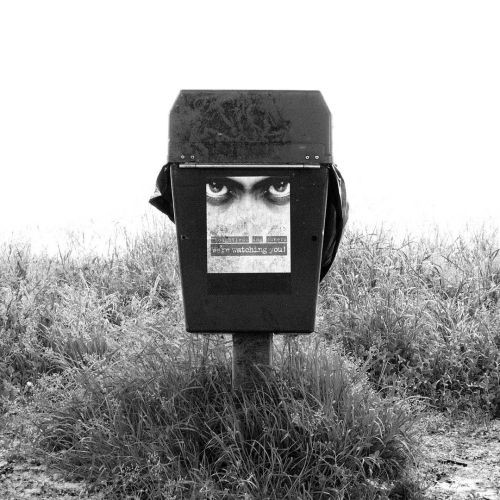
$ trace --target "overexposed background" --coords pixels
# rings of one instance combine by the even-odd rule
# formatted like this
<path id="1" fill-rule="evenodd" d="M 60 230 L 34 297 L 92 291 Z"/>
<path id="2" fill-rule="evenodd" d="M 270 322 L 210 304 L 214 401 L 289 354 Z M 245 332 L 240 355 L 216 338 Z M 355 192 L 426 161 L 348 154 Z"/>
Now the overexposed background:
<path id="1" fill-rule="evenodd" d="M 79 2 L 44 0 L 0 3 L 0 240 L 9 240 L 13 234 L 29 238 L 35 246 L 55 247 L 66 230 L 107 237 L 122 226 L 132 230 L 163 217 L 146 203 L 167 155 L 168 113 L 180 89 L 321 89 L 333 115 L 334 158 L 346 180 L 351 207 L 351 224 L 372 227 L 383 225 L 401 233 L 409 231 L 419 234 L 437 226 L 450 233 L 484 224 L 488 228 L 497 228 L 500 220 L 500 62 L 500 5 L 497 1 L 424 0 L 418 1 L 251 1 L 93 1 Z"/>

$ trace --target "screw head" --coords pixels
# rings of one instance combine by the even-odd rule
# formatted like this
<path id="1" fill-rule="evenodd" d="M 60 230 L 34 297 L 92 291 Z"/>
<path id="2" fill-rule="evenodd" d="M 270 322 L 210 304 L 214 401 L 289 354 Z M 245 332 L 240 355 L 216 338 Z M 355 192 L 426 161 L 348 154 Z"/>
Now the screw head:
<path id="1" fill-rule="evenodd" d="M 195 156 L 193 155 L 190 156 L 191 159 L 195 159 Z"/>
<path id="2" fill-rule="evenodd" d="M 310 156 L 308 155 L 304 157 L 306 158 L 304 159 L 309 160 Z"/>
<path id="3" fill-rule="evenodd" d="M 186 158 L 185 157 L 185 155 L 181 154 L 180 157 L 182 159 Z"/>
<path id="4" fill-rule="evenodd" d="M 319 156 L 317 155 L 316 154 L 315 159 L 319 159 Z"/>

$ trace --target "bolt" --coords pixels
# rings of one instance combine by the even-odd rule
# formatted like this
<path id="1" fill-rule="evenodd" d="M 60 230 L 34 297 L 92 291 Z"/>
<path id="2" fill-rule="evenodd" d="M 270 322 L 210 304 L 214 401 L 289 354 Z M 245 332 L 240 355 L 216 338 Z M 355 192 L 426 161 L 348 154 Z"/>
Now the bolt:
<path id="1" fill-rule="evenodd" d="M 185 158 L 185 155 L 181 154 L 180 158 L 183 159 Z"/>

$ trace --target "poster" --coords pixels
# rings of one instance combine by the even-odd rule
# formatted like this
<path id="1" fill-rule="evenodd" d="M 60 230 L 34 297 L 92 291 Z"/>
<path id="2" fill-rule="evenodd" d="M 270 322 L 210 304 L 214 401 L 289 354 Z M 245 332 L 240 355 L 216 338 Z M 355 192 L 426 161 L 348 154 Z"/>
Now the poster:
<path id="1" fill-rule="evenodd" d="M 291 273 L 290 238 L 290 179 L 286 176 L 236 176 L 234 177 L 208 177 L 206 184 L 207 231 L 207 273 Z"/>

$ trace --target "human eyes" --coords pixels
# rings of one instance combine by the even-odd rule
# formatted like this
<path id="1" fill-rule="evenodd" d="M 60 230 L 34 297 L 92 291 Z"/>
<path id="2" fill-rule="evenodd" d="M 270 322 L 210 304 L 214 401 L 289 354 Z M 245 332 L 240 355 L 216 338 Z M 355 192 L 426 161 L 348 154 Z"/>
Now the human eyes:
<path id="1" fill-rule="evenodd" d="M 207 201 L 213 205 L 220 205 L 228 202 L 232 196 L 232 194 L 228 186 L 224 181 L 224 179 L 213 179 L 206 183 L 206 195 Z"/>
<path id="2" fill-rule="evenodd" d="M 290 183 L 288 180 L 279 178 L 277 179 L 270 178 L 267 184 L 267 188 L 265 190 L 263 194 L 266 200 L 274 204 L 280 205 L 284 205 L 290 201 Z"/>
<path id="3" fill-rule="evenodd" d="M 271 184 L 268 189 L 268 192 L 271 196 L 276 197 L 280 197 L 278 198 L 289 196 L 290 192 L 290 183 L 283 180 L 273 184 Z"/>

